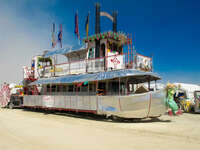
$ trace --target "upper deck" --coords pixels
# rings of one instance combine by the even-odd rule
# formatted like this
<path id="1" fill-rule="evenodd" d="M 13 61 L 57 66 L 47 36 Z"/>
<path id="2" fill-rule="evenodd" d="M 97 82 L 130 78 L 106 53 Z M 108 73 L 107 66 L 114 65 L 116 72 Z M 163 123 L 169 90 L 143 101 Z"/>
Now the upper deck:
<path id="1" fill-rule="evenodd" d="M 152 58 L 141 55 L 137 53 L 133 48 L 132 43 L 132 39 L 126 35 L 121 33 L 107 32 L 101 34 L 97 34 L 84 39 L 84 46 L 73 47 L 69 48 L 59 49 L 52 51 L 45 51 L 44 55 L 40 56 L 37 56 L 32 59 L 32 75 L 35 78 L 45 78 L 61 76 L 75 74 L 82 74 L 89 73 L 102 72 L 114 70 L 129 69 L 134 69 L 147 72 L 152 72 Z M 66 57 L 66 61 L 62 64 L 58 64 L 56 59 L 58 55 L 63 55 Z"/>

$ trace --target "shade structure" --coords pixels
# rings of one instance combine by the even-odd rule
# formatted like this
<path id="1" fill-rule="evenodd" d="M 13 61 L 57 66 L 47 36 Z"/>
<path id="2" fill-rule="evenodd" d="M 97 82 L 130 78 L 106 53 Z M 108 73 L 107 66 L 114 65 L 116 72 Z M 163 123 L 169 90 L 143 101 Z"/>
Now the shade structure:
<path id="1" fill-rule="evenodd" d="M 73 52 L 84 50 L 86 47 L 86 45 L 78 45 L 76 46 L 70 47 L 59 49 L 58 49 L 51 51 L 47 51 L 45 55 L 44 54 L 44 58 L 50 57 L 56 55 L 62 55 L 67 54 Z"/>
<path id="2" fill-rule="evenodd" d="M 48 78 L 38 79 L 37 81 L 33 82 L 30 84 L 29 85 L 47 84 L 51 84 L 68 83 L 76 83 L 90 81 L 98 81 L 111 79 L 127 77 L 132 77 L 130 78 L 133 83 L 141 83 L 156 80 L 162 79 L 156 74 L 151 72 L 144 72 L 133 69 L 125 69 L 127 70 L 121 70 L 111 71 L 95 73 L 88 74 L 90 73 L 84 74 L 74 75 L 70 75 L 58 77 Z"/>

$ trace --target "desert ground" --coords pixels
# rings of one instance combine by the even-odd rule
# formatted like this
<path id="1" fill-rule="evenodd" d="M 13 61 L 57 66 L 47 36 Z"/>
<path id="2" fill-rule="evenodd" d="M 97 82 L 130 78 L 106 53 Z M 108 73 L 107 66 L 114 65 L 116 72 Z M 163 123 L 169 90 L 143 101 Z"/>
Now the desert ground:
<path id="1" fill-rule="evenodd" d="M 115 122 L 108 120 L 92 116 L 84 116 L 79 114 L 51 113 L 28 111 L 21 109 L 15 109 L 11 110 L 7 109 L 0 109 L 0 150 L 74 150 L 127 150 L 131 150 L 136 149 L 140 150 L 147 149 L 164 150 L 175 149 L 177 150 L 200 149 L 200 114 L 189 114 L 184 113 L 182 116 L 172 117 L 165 115 L 161 116 L 159 120 L 154 120 L 148 119 L 140 121 Z"/>

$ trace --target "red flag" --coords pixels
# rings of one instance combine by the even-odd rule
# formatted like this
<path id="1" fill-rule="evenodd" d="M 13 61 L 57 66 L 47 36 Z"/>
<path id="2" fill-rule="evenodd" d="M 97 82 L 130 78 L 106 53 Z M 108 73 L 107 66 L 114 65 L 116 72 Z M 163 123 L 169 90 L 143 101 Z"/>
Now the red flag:
<path id="1" fill-rule="evenodd" d="M 78 38 L 79 40 L 80 38 L 79 32 L 78 21 L 78 12 L 76 12 L 75 17 L 75 33 Z"/>
<path id="2" fill-rule="evenodd" d="M 83 86 L 81 85 L 85 82 L 80 82 L 82 83 L 78 83 L 77 86 L 78 87 Z"/>

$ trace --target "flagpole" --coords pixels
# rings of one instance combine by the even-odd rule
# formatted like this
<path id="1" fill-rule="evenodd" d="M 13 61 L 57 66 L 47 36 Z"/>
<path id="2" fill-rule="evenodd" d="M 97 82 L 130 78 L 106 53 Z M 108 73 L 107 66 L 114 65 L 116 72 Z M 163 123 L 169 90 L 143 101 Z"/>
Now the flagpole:
<path id="1" fill-rule="evenodd" d="M 52 26 L 52 48 L 54 48 L 56 43 L 55 40 L 55 23 L 53 23 Z"/>

